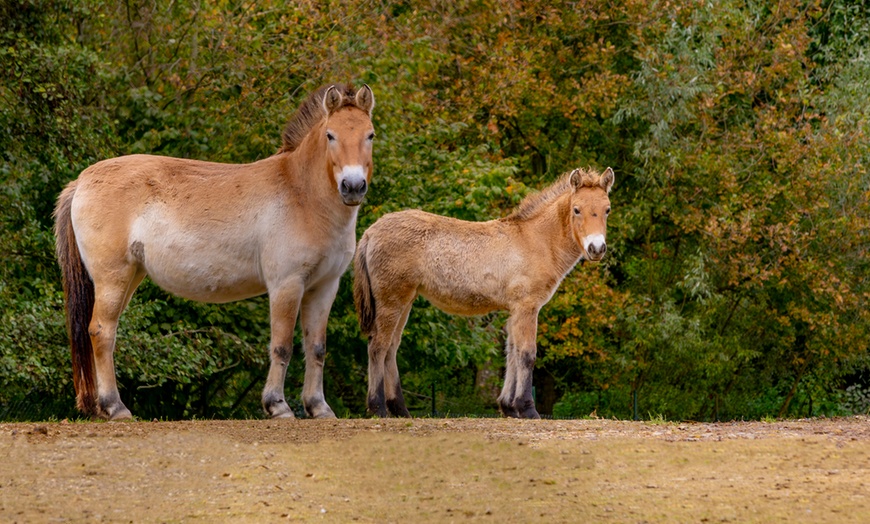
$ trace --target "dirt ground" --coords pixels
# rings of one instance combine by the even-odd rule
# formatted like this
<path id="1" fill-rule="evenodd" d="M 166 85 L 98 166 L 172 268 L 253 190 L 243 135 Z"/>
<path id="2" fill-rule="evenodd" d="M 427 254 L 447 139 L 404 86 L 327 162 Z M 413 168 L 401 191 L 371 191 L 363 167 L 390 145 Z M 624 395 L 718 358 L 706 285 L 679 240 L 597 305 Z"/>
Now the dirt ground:
<path id="1" fill-rule="evenodd" d="M 605 420 L 533 421 L 494 419 L 330 420 L 0 424 L 0 522 L 401 522 L 711 522 L 870 522 L 870 417 L 835 419 L 711 424 L 626 422 Z"/>

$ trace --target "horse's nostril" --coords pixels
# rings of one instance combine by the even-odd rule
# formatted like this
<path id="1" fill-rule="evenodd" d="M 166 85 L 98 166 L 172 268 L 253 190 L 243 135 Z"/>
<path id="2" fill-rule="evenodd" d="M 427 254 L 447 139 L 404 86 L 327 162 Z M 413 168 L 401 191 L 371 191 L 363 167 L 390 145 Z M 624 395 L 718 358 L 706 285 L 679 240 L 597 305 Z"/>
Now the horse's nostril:
<path id="1" fill-rule="evenodd" d="M 359 192 L 361 193 L 366 191 L 367 187 L 367 182 L 364 180 L 362 180 L 359 188 Z"/>
<path id="2" fill-rule="evenodd" d="M 342 180 L 341 183 L 341 191 L 345 193 L 351 190 L 348 183 L 347 180 Z"/>

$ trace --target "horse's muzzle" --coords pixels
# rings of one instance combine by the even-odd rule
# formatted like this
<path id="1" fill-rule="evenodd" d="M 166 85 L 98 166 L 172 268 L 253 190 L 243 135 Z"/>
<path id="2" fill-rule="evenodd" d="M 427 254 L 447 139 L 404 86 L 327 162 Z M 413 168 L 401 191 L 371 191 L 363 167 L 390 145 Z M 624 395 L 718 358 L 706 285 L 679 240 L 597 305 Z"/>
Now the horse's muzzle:
<path id="1" fill-rule="evenodd" d="M 346 178 L 341 181 L 339 188 L 339 192 L 342 200 L 345 205 L 352 206 L 359 205 L 362 201 L 367 191 L 367 183 L 365 179 L 350 179 Z"/>

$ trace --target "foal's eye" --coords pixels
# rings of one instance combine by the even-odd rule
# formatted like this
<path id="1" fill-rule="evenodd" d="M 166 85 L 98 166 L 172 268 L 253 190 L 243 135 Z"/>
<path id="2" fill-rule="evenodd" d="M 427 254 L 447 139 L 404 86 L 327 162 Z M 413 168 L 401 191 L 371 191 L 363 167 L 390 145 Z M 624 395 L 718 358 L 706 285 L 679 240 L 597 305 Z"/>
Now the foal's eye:
<path id="1" fill-rule="evenodd" d="M 367 140 L 369 141 L 373 141 L 374 137 L 375 139 L 375 134 L 376 133 L 372 132 L 367 136 Z"/>
<path id="2" fill-rule="evenodd" d="M 331 132 L 327 131 L 326 134 L 327 139 L 331 142 L 335 141 L 335 137 Z"/>
<path id="3" fill-rule="evenodd" d="M 574 215 L 580 215 L 580 209 L 578 207 L 574 207 L 573 210 Z"/>
<path id="4" fill-rule="evenodd" d="M 610 215 L 609 214 L 611 210 L 611 209 L 612 208 L 608 207 L 605 212 L 606 215 Z"/>

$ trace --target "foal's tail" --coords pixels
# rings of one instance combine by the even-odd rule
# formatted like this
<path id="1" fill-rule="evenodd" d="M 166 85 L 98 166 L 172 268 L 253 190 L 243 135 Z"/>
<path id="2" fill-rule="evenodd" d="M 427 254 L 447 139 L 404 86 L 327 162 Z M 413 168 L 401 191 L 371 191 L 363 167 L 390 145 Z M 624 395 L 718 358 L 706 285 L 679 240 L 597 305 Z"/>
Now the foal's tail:
<path id="1" fill-rule="evenodd" d="M 94 414 L 96 410 L 96 383 L 93 346 L 89 335 L 89 325 L 91 321 L 95 299 L 94 284 L 81 258 L 71 221 L 71 206 L 76 187 L 76 182 L 71 182 L 60 195 L 54 213 L 55 220 L 56 254 L 61 269 L 63 280 L 67 328 L 71 346 L 71 356 L 77 408 L 85 414 Z"/>
<path id="2" fill-rule="evenodd" d="M 356 251 L 354 263 L 354 300 L 358 315 L 360 328 L 363 335 L 370 337 L 373 331 L 376 311 L 375 299 L 371 287 L 371 283 L 367 263 L 368 234 L 363 234 Z"/>

